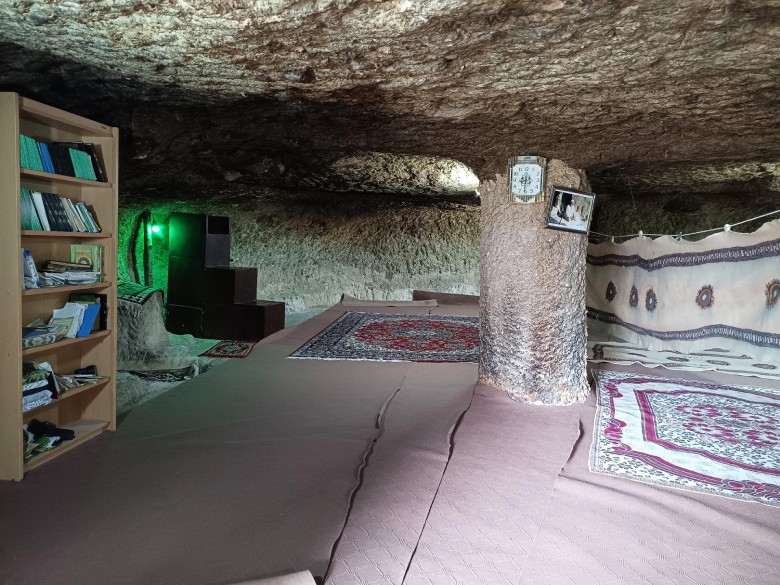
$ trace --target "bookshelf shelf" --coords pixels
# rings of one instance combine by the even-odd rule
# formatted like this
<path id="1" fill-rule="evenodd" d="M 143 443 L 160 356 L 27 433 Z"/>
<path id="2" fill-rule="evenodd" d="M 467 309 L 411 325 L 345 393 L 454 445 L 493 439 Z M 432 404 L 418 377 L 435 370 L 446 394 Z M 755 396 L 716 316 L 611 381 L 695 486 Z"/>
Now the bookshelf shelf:
<path id="1" fill-rule="evenodd" d="M 100 290 L 111 287 L 113 283 L 107 282 L 98 282 L 98 283 L 79 285 L 73 285 L 53 287 L 45 287 L 37 289 L 31 289 L 23 291 L 22 294 L 24 297 L 56 294 L 67 292 L 86 292 Z"/>
<path id="2" fill-rule="evenodd" d="M 30 356 L 55 351 L 63 347 L 76 344 L 85 343 L 106 337 L 111 335 L 111 330 L 102 330 L 85 337 L 78 337 L 61 340 L 54 343 L 41 345 L 22 350 L 22 356 Z"/>
<path id="3" fill-rule="evenodd" d="M 21 237 L 52 238 L 82 238 L 105 239 L 109 239 L 113 237 L 111 233 L 68 232 L 52 231 L 24 230 L 20 230 Z"/>
<path id="4" fill-rule="evenodd" d="M 37 407 L 23 413 L 23 417 L 25 422 L 33 418 L 40 413 L 41 413 L 53 408 L 57 408 L 64 403 L 72 399 L 76 396 L 84 392 L 87 392 L 105 385 L 111 381 L 110 377 L 95 383 L 82 386 L 68 390 L 59 397 L 53 400 L 48 404 Z"/>
<path id="5" fill-rule="evenodd" d="M 5 300 L 0 307 L 0 330 L 7 333 L 0 337 L 0 480 L 21 480 L 26 472 L 77 447 L 105 430 L 114 430 L 116 426 L 116 330 L 118 130 L 114 128 L 22 97 L 13 92 L 0 92 L 0 247 L 20 252 L 0 255 L 0 297 Z M 88 335 L 25 349 L 22 343 L 21 328 L 36 319 L 49 320 L 53 311 L 68 301 L 70 293 L 100 293 L 107 309 L 106 328 Z M 71 244 L 95 244 L 102 247 L 104 282 L 23 290 L 21 246 L 30 250 L 34 259 L 70 259 Z M 85 143 L 91 147 L 107 183 L 21 168 L 22 145 L 28 149 L 30 141 L 20 135 L 28 136 L 36 143 Z M 29 201 L 21 191 L 22 187 L 30 190 L 51 193 L 87 209 L 103 231 L 99 233 L 21 230 L 23 207 L 29 221 Z M 86 366 L 94 365 L 105 381 L 72 389 L 50 404 L 22 413 L 22 365 L 25 361 L 48 362 L 55 372 L 66 375 Z M 22 424 L 34 417 L 76 432 L 77 437 L 25 463 Z"/>
<path id="6" fill-rule="evenodd" d="M 72 132 L 88 137 L 92 136 L 99 137 L 114 138 L 117 129 L 100 123 L 20 96 L 18 100 L 19 113 L 22 118 L 45 125 L 55 130 L 60 129 Z"/>
<path id="7" fill-rule="evenodd" d="M 64 442 L 59 446 L 51 450 L 34 457 L 24 464 L 24 471 L 27 472 L 76 447 L 88 440 L 96 436 L 108 428 L 109 423 L 105 421 L 83 420 L 78 420 L 69 423 L 67 427 L 74 431 L 75 435 L 74 439 Z"/>
<path id="8" fill-rule="evenodd" d="M 40 180 L 93 187 L 108 189 L 112 188 L 111 182 L 103 182 L 55 174 L 27 169 L 21 168 L 20 173 L 21 179 Z"/>

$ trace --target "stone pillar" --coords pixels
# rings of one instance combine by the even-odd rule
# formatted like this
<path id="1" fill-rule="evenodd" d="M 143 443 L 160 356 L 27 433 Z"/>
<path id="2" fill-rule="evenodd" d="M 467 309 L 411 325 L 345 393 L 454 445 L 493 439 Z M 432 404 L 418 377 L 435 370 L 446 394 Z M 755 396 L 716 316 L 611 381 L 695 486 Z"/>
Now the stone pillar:
<path id="1" fill-rule="evenodd" d="M 568 404 L 585 400 L 589 392 L 586 370 L 586 336 L 585 275 L 587 235 L 545 228 L 547 203 L 530 204 L 510 203 L 506 175 L 496 175 L 495 181 L 484 181 L 481 186 L 480 303 L 480 337 L 479 382 L 505 391 L 514 399 L 521 402 L 552 404 Z M 549 197 L 553 186 L 589 191 L 586 175 L 558 160 L 549 160 L 547 166 L 546 188 Z"/>

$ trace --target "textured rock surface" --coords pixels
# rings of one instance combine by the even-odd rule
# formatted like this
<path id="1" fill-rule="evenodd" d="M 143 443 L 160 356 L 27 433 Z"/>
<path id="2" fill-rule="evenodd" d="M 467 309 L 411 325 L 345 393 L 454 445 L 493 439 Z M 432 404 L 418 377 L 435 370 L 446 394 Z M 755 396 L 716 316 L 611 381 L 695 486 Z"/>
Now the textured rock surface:
<path id="1" fill-rule="evenodd" d="M 165 328 L 163 317 L 163 295 L 155 292 L 143 305 L 126 301 L 119 299 L 117 306 L 117 360 L 140 360 L 160 357 L 166 354 L 169 347 L 168 333 Z"/>
<path id="2" fill-rule="evenodd" d="M 299 312 L 311 307 L 335 304 L 343 293 L 367 299 L 410 299 L 412 289 L 478 294 L 479 264 L 479 206 L 439 201 L 436 205 L 426 205 L 398 197 L 368 198 L 352 194 L 334 196 L 300 194 L 296 199 L 262 198 L 230 203 L 173 201 L 126 204 L 120 210 L 119 249 L 126 248 L 135 217 L 145 209 L 152 209 L 152 221 L 165 226 L 172 210 L 230 216 L 232 223 L 232 265 L 258 267 L 258 298 L 285 301 L 289 312 Z M 154 286 L 167 287 L 167 232 L 164 228 L 162 237 L 153 239 Z M 120 256 L 120 276 L 127 276 L 127 265 Z"/>
<path id="3" fill-rule="evenodd" d="M 505 174 L 499 174 L 494 181 L 483 182 L 481 189 L 482 196 L 480 262 L 480 339 L 479 382 L 505 391 L 514 399 L 523 402 L 551 404 L 567 404 L 585 400 L 589 392 L 586 374 L 585 275 L 586 235 L 545 228 L 546 204 L 514 204 L 509 202 Z M 548 161 L 547 182 L 549 194 L 552 185 L 564 185 L 583 190 L 589 189 L 585 175 L 557 160 Z"/>
<path id="4" fill-rule="evenodd" d="M 779 10 L 775 0 L 704 2 L 696 0 L 430 0 L 426 2 L 354 0 L 233 0 L 54 2 L 47 0 L 0 2 L 0 86 L 122 127 L 122 183 L 126 189 L 164 193 L 172 184 L 194 196 L 208 196 L 215 186 L 231 185 L 235 193 L 261 182 L 313 187 L 311 175 L 331 177 L 334 162 L 357 153 L 388 153 L 439 156 L 464 162 L 483 178 L 503 170 L 509 155 L 535 154 L 564 159 L 592 171 L 616 169 L 629 163 L 670 164 L 771 163 L 780 160 L 777 78 L 780 69 Z"/>
<path id="5" fill-rule="evenodd" d="M 706 230 L 722 228 L 726 224 L 734 224 L 778 210 L 780 202 L 769 194 L 762 196 L 747 196 L 743 194 L 725 194 L 700 193 L 679 195 L 666 194 L 649 197 L 612 196 L 600 195 L 596 197 L 596 206 L 591 227 L 591 240 L 600 241 L 593 232 L 611 235 L 624 235 L 637 234 L 640 229 L 645 235 L 659 234 L 665 235 L 686 234 Z M 733 231 L 752 232 L 765 222 L 779 218 L 779 213 L 768 217 L 736 226 Z M 712 232 L 690 236 L 690 239 L 698 239 Z"/>

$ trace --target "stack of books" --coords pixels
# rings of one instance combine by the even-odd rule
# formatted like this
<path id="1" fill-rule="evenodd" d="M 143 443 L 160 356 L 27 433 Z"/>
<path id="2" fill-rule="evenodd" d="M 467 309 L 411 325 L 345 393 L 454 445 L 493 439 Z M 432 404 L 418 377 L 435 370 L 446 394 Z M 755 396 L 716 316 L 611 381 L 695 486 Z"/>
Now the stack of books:
<path id="1" fill-rule="evenodd" d="M 20 190 L 21 208 L 21 228 L 25 230 L 100 233 L 101 229 L 97 223 L 91 211 L 84 202 L 74 202 L 68 198 L 56 194 L 33 191 L 23 186 Z"/>
<path id="2" fill-rule="evenodd" d="M 23 273 L 24 289 L 31 289 L 47 287 L 93 284 L 101 281 L 102 275 L 103 247 L 99 245 L 77 244 L 71 244 L 71 256 L 70 261 L 58 260 L 46 260 L 39 269 L 36 265 L 31 250 L 22 248 Z"/>
<path id="3" fill-rule="evenodd" d="M 95 181 L 107 182 L 105 172 L 100 162 L 95 145 L 91 143 L 79 142 L 54 142 L 48 143 L 20 134 L 20 149 L 21 167 L 32 170 L 57 174 Z"/>

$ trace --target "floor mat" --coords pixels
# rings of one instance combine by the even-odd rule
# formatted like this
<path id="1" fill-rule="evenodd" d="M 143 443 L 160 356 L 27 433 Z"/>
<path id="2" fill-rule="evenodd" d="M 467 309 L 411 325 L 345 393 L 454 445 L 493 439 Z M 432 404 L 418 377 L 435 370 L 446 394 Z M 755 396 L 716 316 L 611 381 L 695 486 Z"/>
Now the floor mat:
<path id="1" fill-rule="evenodd" d="M 363 482 L 356 494 L 346 525 L 335 549 L 326 585 L 401 584 L 420 537 L 449 458 L 451 434 L 457 422 L 470 403 L 476 382 L 477 368 L 472 364 L 413 364 L 400 390 L 389 405 L 383 417 L 381 434 L 365 469 Z"/>
<path id="2" fill-rule="evenodd" d="M 256 344 L 255 342 L 228 340 L 222 340 L 211 348 L 199 355 L 199 357 L 230 358 L 246 358 L 252 351 Z"/>
<path id="3" fill-rule="evenodd" d="M 547 407 L 516 403 L 502 392 L 485 386 L 477 386 L 472 404 L 454 435 L 452 455 L 404 582 L 408 585 L 419 585 L 479 583 L 516 584 L 540 526 L 558 473 L 579 437 L 579 407 Z"/>
<path id="4" fill-rule="evenodd" d="M 440 315 L 418 315 L 347 312 L 289 356 L 295 358 L 308 358 L 329 360 L 410 361 L 441 362 L 477 362 L 479 347 L 479 317 Z"/>
<path id="5" fill-rule="evenodd" d="M 780 508 L 695 492 L 683 491 L 591 472 L 588 468 L 589 442 L 595 417 L 595 400 L 589 400 L 581 418 L 584 439 L 579 442 L 557 479 L 544 519 L 518 585 L 597 584 L 602 585 L 649 584 L 683 585 L 776 585 L 780 567 L 780 530 Z M 724 379 L 711 373 L 689 375 L 695 379 Z M 624 367 L 620 368 L 642 375 L 642 367 Z"/>
<path id="6" fill-rule="evenodd" d="M 775 390 L 611 372 L 600 372 L 597 379 L 598 402 L 590 463 L 592 471 L 655 484 L 780 506 L 780 392 Z"/>

